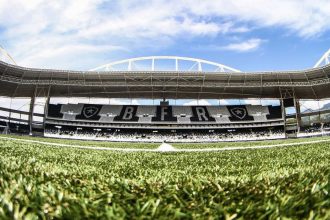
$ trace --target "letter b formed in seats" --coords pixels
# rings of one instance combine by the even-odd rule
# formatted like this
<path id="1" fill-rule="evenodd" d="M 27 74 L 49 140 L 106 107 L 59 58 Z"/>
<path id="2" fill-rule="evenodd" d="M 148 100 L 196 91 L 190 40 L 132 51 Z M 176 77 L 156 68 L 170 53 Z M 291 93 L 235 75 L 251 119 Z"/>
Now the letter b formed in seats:
<path id="1" fill-rule="evenodd" d="M 137 110 L 137 106 L 123 106 L 121 111 L 120 115 L 115 117 L 114 120 L 115 121 L 138 121 L 138 117 L 136 115 Z"/>
<path id="2" fill-rule="evenodd" d="M 131 120 L 133 117 L 134 108 L 131 106 L 127 106 L 125 109 L 125 111 L 123 115 L 123 118 L 121 119 L 126 120 Z"/>

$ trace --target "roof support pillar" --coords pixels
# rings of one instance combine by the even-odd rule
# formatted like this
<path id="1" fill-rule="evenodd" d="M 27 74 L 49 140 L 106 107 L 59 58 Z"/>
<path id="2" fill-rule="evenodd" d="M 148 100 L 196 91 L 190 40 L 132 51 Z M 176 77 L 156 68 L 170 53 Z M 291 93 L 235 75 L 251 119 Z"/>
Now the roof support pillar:
<path id="1" fill-rule="evenodd" d="M 34 90 L 34 92 L 32 96 L 31 97 L 29 109 L 29 115 L 28 119 L 29 127 L 29 134 L 32 135 L 33 135 L 33 126 L 32 128 L 33 120 L 33 114 L 35 102 L 35 100 L 37 92 L 37 85 Z"/>
<path id="2" fill-rule="evenodd" d="M 295 106 L 296 112 L 297 126 L 298 124 L 297 130 L 298 134 L 300 132 L 301 124 L 301 112 L 299 99 L 295 99 Z"/>
<path id="3" fill-rule="evenodd" d="M 46 123 L 46 119 L 48 115 L 48 109 L 50 101 L 50 94 L 51 86 L 49 86 L 48 89 L 45 103 L 44 110 L 43 125 L 44 130 L 45 128 Z"/>
<path id="4" fill-rule="evenodd" d="M 298 133 L 300 130 L 301 121 L 300 112 L 300 106 L 299 102 L 295 97 L 295 92 L 293 88 L 279 88 L 281 96 L 281 101 L 282 115 L 284 119 L 284 130 L 286 138 L 296 138 Z M 294 112 L 290 112 L 288 108 L 292 108 L 293 106 Z"/>

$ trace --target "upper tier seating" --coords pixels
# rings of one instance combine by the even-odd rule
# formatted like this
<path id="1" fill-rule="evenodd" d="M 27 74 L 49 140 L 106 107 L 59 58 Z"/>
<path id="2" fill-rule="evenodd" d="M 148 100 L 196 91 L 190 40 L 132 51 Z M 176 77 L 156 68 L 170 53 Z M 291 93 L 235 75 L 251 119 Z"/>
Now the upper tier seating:
<path id="1" fill-rule="evenodd" d="M 209 113 L 212 117 L 230 117 L 230 114 L 228 110 L 225 106 L 207 106 L 207 109 Z"/>
<path id="2" fill-rule="evenodd" d="M 120 114 L 122 107 L 121 105 L 103 105 L 103 106 L 100 111 L 99 114 L 99 115 L 104 116 L 116 116 Z"/>
<path id="3" fill-rule="evenodd" d="M 187 124 L 191 123 L 190 118 L 191 117 L 179 117 L 177 118 L 178 122 L 178 123 L 183 124 Z"/>
<path id="4" fill-rule="evenodd" d="M 265 123 L 269 120 L 277 120 L 282 119 L 281 110 L 280 106 L 243 105 L 227 106 L 200 106 L 200 108 L 192 106 L 169 106 L 169 110 L 162 111 L 156 106 L 136 106 L 108 105 L 78 104 L 67 104 L 57 105 L 49 104 L 48 117 L 53 118 L 58 118 L 70 121 L 78 120 L 87 121 L 96 121 L 106 123 L 123 123 L 127 122 L 134 123 L 161 123 L 196 124 L 200 123 L 219 124 L 240 123 L 244 122 L 248 123 L 255 122 L 261 122 Z M 132 116 L 135 120 L 118 120 L 118 117 L 130 117 Z M 170 117 L 172 119 L 167 121 L 161 118 L 165 116 L 160 114 L 166 114 L 166 117 Z M 126 111 L 127 108 L 134 109 L 133 113 L 131 110 Z M 170 109 L 172 109 L 172 116 L 171 113 Z"/>
<path id="5" fill-rule="evenodd" d="M 56 104 L 49 104 L 47 112 L 48 112 L 47 116 L 53 118 L 62 118 L 63 116 L 63 114 L 61 112 L 62 105 L 60 104 L 54 105 Z"/>
<path id="6" fill-rule="evenodd" d="M 101 122 L 110 123 L 114 121 L 114 117 L 116 116 L 105 115 L 103 115 L 101 116 L 99 121 Z"/>
<path id="7" fill-rule="evenodd" d="M 267 121 L 267 119 L 266 115 L 254 115 L 253 117 L 255 122 L 260 122 Z"/>
<path id="8" fill-rule="evenodd" d="M 177 117 L 185 115 L 183 116 L 187 117 L 191 117 L 193 115 L 192 112 L 191 107 L 189 106 L 174 106 L 172 107 L 173 115 Z"/>
<path id="9" fill-rule="evenodd" d="M 139 117 L 139 121 L 137 122 L 142 123 L 151 123 L 152 121 L 152 117 L 149 116 L 145 117 L 141 116 L 143 117 Z"/>
<path id="10" fill-rule="evenodd" d="M 72 121 L 76 119 L 76 114 L 66 113 L 63 114 L 63 119 L 66 120 Z"/>
<path id="11" fill-rule="evenodd" d="M 265 115 L 269 114 L 268 106 L 254 105 L 246 105 L 246 108 L 249 114 L 249 115 L 253 116 L 258 115 Z"/>
<path id="12" fill-rule="evenodd" d="M 228 116 L 224 115 L 225 116 L 219 116 L 215 117 L 213 116 L 215 119 L 217 123 L 230 123 L 231 122 Z"/>
<path id="13" fill-rule="evenodd" d="M 61 113 L 65 114 L 64 113 L 68 114 L 75 115 L 81 114 L 81 112 L 83 108 L 84 104 L 65 104 L 67 105 L 62 105 L 61 112 Z"/>
<path id="14" fill-rule="evenodd" d="M 139 117 L 143 117 L 141 116 L 147 115 L 153 117 L 156 115 L 156 107 L 154 106 L 138 106 L 137 113 L 135 114 Z"/>
<path id="15" fill-rule="evenodd" d="M 269 111 L 269 115 L 266 116 L 268 120 L 274 119 L 278 119 L 282 118 L 282 111 L 281 106 L 268 106 Z"/>

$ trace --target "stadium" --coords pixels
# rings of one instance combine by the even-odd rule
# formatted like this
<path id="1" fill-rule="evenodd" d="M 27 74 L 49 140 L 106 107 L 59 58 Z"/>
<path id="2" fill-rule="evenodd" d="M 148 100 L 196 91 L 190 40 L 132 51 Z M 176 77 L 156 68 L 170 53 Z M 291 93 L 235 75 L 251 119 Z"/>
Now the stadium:
<path id="1" fill-rule="evenodd" d="M 2 49 L 0 67 L 0 96 L 7 101 L 7 107 L 0 107 L 1 130 L 0 197 L 0 218 L 31 219 L 133 219 L 137 218 L 158 219 L 215 219 L 257 219 L 294 218 L 329 219 L 329 157 L 330 109 L 301 111 L 301 100 L 325 100 L 330 98 L 330 80 L 329 50 L 313 68 L 298 71 L 244 72 L 219 63 L 193 58 L 170 56 L 141 57 L 114 62 L 86 71 L 29 68 L 18 66 L 7 52 Z M 233 104 L 225 99 L 235 100 L 246 99 L 260 100 L 255 104 Z M 27 110 L 16 108 L 12 104 L 14 99 L 25 99 Z M 213 100 L 212 105 L 207 105 L 199 100 Z M 273 104 L 262 104 L 264 99 L 271 100 Z M 183 104 L 182 100 L 189 100 L 189 104 Z"/>
<path id="2" fill-rule="evenodd" d="M 86 71 L 75 71 L 26 68 L 4 62 L 0 62 L 1 79 L 0 96 L 12 99 L 19 98 L 27 98 L 28 111 L 1 107 L 1 125 L 4 133 L 18 133 L 50 137 L 98 140 L 156 142 L 193 142 L 271 139 L 327 134 L 329 128 L 330 116 L 328 109 L 301 112 L 299 100 L 323 100 L 330 97 L 330 79 L 329 51 L 317 63 L 314 68 L 300 71 L 258 72 L 245 72 L 214 62 L 198 59 L 182 57 L 162 56 L 142 57 L 114 62 Z M 227 104 L 223 105 L 220 100 L 258 99 L 260 104 Z M 217 105 L 198 105 L 200 100 L 217 100 Z M 129 104 L 111 104 L 112 99 L 131 100 Z M 277 105 L 262 105 L 262 99 L 277 100 Z M 180 100 L 193 100 L 195 105 L 180 105 Z M 39 111 L 35 112 L 37 99 L 44 101 Z M 131 103 L 133 99 L 143 100 L 144 105 Z M 15 63 L 10 55 L 3 50 L 3 56 Z M 104 100 L 101 105 L 97 99 Z"/>

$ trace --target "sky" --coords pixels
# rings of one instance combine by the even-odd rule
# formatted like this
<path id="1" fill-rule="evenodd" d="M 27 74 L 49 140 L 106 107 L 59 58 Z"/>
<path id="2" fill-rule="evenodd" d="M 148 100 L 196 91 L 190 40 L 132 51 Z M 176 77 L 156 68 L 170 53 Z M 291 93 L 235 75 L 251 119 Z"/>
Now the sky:
<path id="1" fill-rule="evenodd" d="M 217 62 L 245 71 L 281 70 L 302 69 L 313 67 L 318 60 L 330 47 L 330 0 L 237 0 L 233 1 L 223 0 L 180 0 L 82 0 L 77 1 L 59 0 L 54 1 L 32 0 L 0 0 L 0 43 L 15 60 L 19 65 L 31 67 L 87 70 L 113 61 L 135 57 L 157 55 L 172 55 L 199 58 Z"/>
<path id="2" fill-rule="evenodd" d="M 199 58 L 216 62 L 244 71 L 300 70 L 313 67 L 318 60 L 330 47 L 330 0 L 237 0 L 233 1 L 223 0 L 78 0 L 73 1 L 65 0 L 0 0 L 0 44 L 14 59 L 19 66 L 31 67 L 82 70 L 88 70 L 110 62 L 134 57 L 158 55 L 170 55 Z"/>

